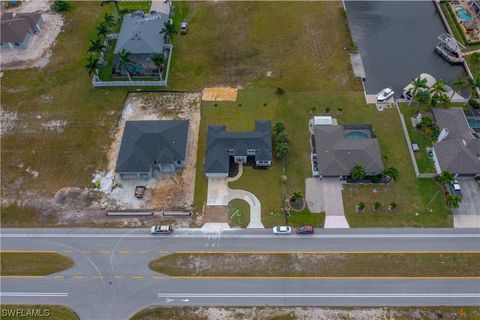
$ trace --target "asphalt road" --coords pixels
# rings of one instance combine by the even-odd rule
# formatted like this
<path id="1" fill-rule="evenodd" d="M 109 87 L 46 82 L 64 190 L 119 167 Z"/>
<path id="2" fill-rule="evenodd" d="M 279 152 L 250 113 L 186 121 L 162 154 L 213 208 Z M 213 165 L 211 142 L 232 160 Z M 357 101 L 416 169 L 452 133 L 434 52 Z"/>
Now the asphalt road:
<path id="1" fill-rule="evenodd" d="M 71 307 L 84 319 L 127 319 L 142 309 L 154 305 L 184 306 L 209 305 L 256 306 L 261 305 L 304 306 L 459 305 L 480 305 L 480 279 L 425 278 L 419 279 L 397 278 L 367 278 L 249 279 L 227 278 L 220 279 L 202 278 L 172 278 L 152 272 L 148 267 L 148 262 L 161 255 L 182 251 L 260 251 L 265 252 L 332 251 L 336 252 L 355 251 L 480 251 L 480 231 L 476 229 L 380 229 L 322 230 L 311 236 L 273 236 L 268 229 L 238 232 L 209 233 L 182 231 L 166 236 L 151 236 L 146 229 L 1 229 L 1 251 L 36 250 L 54 251 L 72 258 L 76 262 L 74 267 L 61 273 L 37 278 L 1 278 L 1 303 L 24 303 L 59 304 Z"/>

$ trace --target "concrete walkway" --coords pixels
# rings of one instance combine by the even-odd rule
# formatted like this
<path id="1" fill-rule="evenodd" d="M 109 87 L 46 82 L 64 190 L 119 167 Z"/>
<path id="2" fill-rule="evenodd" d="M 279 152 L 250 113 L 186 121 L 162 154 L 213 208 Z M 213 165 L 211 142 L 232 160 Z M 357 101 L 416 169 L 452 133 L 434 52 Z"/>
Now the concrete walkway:
<path id="1" fill-rule="evenodd" d="M 322 178 L 323 192 L 325 208 L 325 212 L 326 216 L 324 228 L 349 228 L 348 223 L 344 215 L 344 211 L 342 193 L 342 182 L 337 178 Z"/>
<path id="2" fill-rule="evenodd" d="M 230 189 L 228 186 L 228 178 L 208 178 L 207 205 L 212 206 L 218 205 L 225 206 L 231 201 L 235 199 L 240 199 L 246 201 L 250 207 L 250 221 L 247 228 L 265 228 L 261 221 L 261 204 L 258 198 L 253 194 L 247 191 L 238 189 Z"/>
<path id="3" fill-rule="evenodd" d="M 321 179 L 317 178 L 307 178 L 305 181 L 306 188 L 306 192 L 305 196 L 307 204 L 309 211 L 313 213 L 317 213 L 324 212 L 325 210 L 323 190 L 323 183 Z"/>

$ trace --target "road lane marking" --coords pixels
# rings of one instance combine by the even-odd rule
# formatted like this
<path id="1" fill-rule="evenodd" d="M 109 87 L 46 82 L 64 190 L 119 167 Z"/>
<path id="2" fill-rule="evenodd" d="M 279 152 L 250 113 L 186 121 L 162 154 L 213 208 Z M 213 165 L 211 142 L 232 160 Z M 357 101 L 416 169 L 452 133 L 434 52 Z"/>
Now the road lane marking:
<path id="1" fill-rule="evenodd" d="M 336 280 L 347 279 L 362 280 L 366 279 L 385 280 L 448 280 L 452 279 L 463 280 L 480 280 L 480 276 L 172 276 L 171 279 L 255 279 L 276 280 L 280 279 L 293 280 L 315 280 L 332 279 Z"/>
<path id="2" fill-rule="evenodd" d="M 81 253 L 84 254 L 89 254 L 93 252 L 90 250 L 82 250 Z"/>
<path id="3" fill-rule="evenodd" d="M 161 279 L 164 277 L 160 276 L 152 276 L 153 279 Z"/>
<path id="4" fill-rule="evenodd" d="M 95 276 L 92 278 L 97 279 L 103 279 L 103 276 Z"/>
<path id="5" fill-rule="evenodd" d="M 7 278 L 18 279 L 34 279 L 45 278 L 45 276 L 24 276 L 16 275 L 6 276 L 2 275 L 0 278 L 4 278 L 9 279 Z"/>
<path id="6" fill-rule="evenodd" d="M 158 298 L 480 298 L 480 293 L 289 293 L 244 293 L 240 294 L 230 293 L 157 293 Z"/>
<path id="7" fill-rule="evenodd" d="M 163 254 L 167 254 L 170 252 L 168 251 L 160 251 L 158 253 Z"/>
<path id="8" fill-rule="evenodd" d="M 146 254 L 149 252 L 146 250 L 141 250 L 139 251 L 138 252 L 138 253 L 142 254 Z"/>
<path id="9" fill-rule="evenodd" d="M 131 252 L 128 250 L 120 250 L 119 253 L 124 254 L 128 254 Z"/>
<path id="10" fill-rule="evenodd" d="M 100 250 L 99 253 L 102 254 L 109 254 L 112 252 L 109 250 Z"/>
<path id="11" fill-rule="evenodd" d="M 67 253 L 73 253 L 73 250 L 65 250 L 62 252 Z"/>
<path id="12" fill-rule="evenodd" d="M 73 275 L 73 279 L 83 279 L 83 276 L 79 275 L 75 275 L 74 277 Z"/>
<path id="13" fill-rule="evenodd" d="M 62 275 L 56 275 L 58 276 L 54 276 L 53 278 L 58 279 L 64 279 L 64 276 Z"/>
<path id="14" fill-rule="evenodd" d="M 57 253 L 57 251 L 53 250 L 0 250 L 0 253 Z"/>
<path id="15" fill-rule="evenodd" d="M 449 233 L 431 234 L 427 233 L 423 234 L 418 233 L 392 234 L 377 234 L 316 234 L 307 236 L 310 239 L 316 238 L 337 239 L 362 239 L 395 238 L 480 238 L 480 233 Z M 30 234 L 23 234 L 7 233 L 3 232 L 0 237 L 5 238 L 123 238 L 148 238 L 152 239 L 152 236 L 148 234 L 131 234 L 120 233 L 108 234 L 104 233 L 98 234 L 77 234 L 71 233 L 47 234 L 49 233 L 38 234 L 34 233 Z M 232 239 L 243 238 L 247 239 L 274 238 L 278 239 L 278 235 L 262 234 L 237 234 L 225 232 L 222 235 L 222 239 L 228 238 Z M 170 238 L 206 238 L 210 235 L 197 231 L 189 231 L 189 233 L 179 233 L 168 236 Z M 304 236 L 292 235 L 287 238 L 290 239 L 308 239 Z"/>
<path id="16" fill-rule="evenodd" d="M 121 276 L 115 276 L 112 278 L 117 279 L 122 279 L 125 277 Z"/>
<path id="17" fill-rule="evenodd" d="M 174 253 L 183 254 L 480 254 L 480 251 L 177 251 Z"/>
<path id="18" fill-rule="evenodd" d="M 7 297 L 67 297 L 69 293 L 58 293 L 50 292 L 52 293 L 42 292 L 0 292 L 0 296 Z"/>
<path id="19" fill-rule="evenodd" d="M 142 279 L 145 277 L 140 275 L 134 275 L 136 276 L 131 276 L 132 279 Z"/>

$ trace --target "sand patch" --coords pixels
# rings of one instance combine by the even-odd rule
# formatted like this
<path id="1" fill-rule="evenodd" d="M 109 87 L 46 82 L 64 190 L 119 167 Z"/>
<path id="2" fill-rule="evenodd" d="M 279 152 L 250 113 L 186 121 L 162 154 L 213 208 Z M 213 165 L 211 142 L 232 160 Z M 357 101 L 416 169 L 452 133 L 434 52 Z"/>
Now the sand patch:
<path id="1" fill-rule="evenodd" d="M 211 88 L 204 88 L 203 92 L 202 93 L 202 100 L 205 101 L 236 101 L 237 99 L 238 92 L 238 88 L 224 87 L 213 87 Z"/>

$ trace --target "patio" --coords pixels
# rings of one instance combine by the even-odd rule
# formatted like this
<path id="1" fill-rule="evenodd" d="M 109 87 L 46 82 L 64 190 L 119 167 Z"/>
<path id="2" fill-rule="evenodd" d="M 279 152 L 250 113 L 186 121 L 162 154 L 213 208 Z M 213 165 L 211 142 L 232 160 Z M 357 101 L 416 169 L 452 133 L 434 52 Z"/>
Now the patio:
<path id="1" fill-rule="evenodd" d="M 460 26 L 463 33 L 468 41 L 469 42 L 475 42 L 480 40 L 480 1 L 476 0 L 454 0 L 448 2 L 457 22 Z"/>

